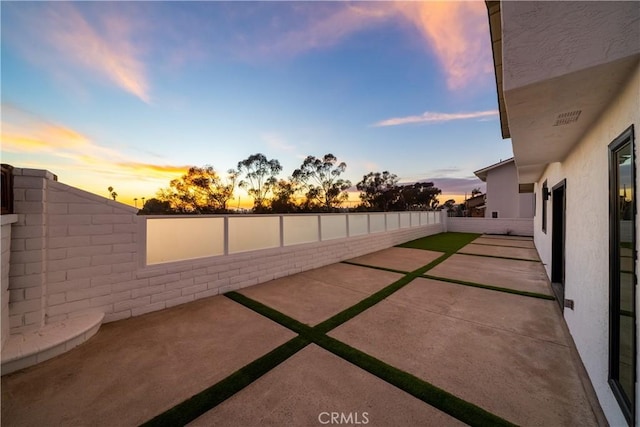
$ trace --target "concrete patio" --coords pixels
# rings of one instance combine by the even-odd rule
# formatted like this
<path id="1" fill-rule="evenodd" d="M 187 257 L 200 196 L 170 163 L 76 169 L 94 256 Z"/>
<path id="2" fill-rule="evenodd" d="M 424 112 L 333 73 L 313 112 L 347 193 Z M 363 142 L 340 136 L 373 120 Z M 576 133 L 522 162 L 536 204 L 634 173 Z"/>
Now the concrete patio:
<path id="1" fill-rule="evenodd" d="M 138 425 L 151 420 L 151 424 L 234 425 L 329 425 L 334 416 L 345 425 L 367 424 L 374 426 L 483 424 L 490 420 L 521 425 L 605 425 L 604 418 L 578 357 L 530 238 L 482 236 L 454 252 L 438 251 L 436 245 L 422 249 L 395 247 L 351 260 L 246 288 L 226 296 L 221 295 L 102 326 L 96 335 L 78 348 L 40 364 L 2 377 L 2 423 L 8 425 Z M 285 355 L 281 350 L 288 345 L 299 346 Z M 257 374 L 267 358 L 272 365 Z M 219 390 L 226 390 L 224 399 L 215 397 Z M 431 394 L 419 392 L 420 387 L 436 391 Z M 235 386 L 236 377 L 247 386 Z"/>

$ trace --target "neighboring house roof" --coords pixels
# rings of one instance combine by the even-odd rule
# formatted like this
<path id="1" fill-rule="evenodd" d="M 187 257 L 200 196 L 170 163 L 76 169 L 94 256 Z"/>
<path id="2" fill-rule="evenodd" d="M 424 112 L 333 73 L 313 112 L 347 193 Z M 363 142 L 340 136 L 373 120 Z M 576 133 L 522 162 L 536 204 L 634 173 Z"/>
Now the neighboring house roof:
<path id="1" fill-rule="evenodd" d="M 510 163 L 515 162 L 514 158 L 512 156 L 512 158 L 502 161 L 499 162 L 479 170 L 474 172 L 474 173 L 478 178 L 484 182 L 486 182 L 487 174 L 489 171 L 503 166 Z"/>
<path id="2" fill-rule="evenodd" d="M 470 198 L 465 201 L 468 207 L 479 207 L 480 204 L 484 204 L 485 202 L 485 194 L 480 194 Z"/>

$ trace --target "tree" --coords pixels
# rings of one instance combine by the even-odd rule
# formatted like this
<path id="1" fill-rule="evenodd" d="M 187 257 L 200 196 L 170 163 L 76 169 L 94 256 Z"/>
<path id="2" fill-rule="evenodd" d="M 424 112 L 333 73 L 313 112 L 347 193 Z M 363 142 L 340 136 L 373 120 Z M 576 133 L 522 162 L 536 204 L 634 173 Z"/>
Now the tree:
<path id="1" fill-rule="evenodd" d="M 398 178 L 395 174 L 385 171 L 383 172 L 371 172 L 363 177 L 362 181 L 356 184 L 356 188 L 360 191 L 360 198 L 364 206 L 369 209 L 383 211 L 388 211 L 390 206 L 397 198 L 399 194 L 395 191 Z"/>
<path id="2" fill-rule="evenodd" d="M 405 205 L 399 210 L 414 209 L 434 209 L 437 205 L 437 197 L 441 192 L 441 190 L 434 186 L 433 182 L 415 182 L 417 183 L 401 186 L 401 199 Z"/>
<path id="3" fill-rule="evenodd" d="M 338 163 L 338 159 L 334 155 L 329 153 L 324 155 L 322 159 L 311 156 L 307 156 L 300 167 L 293 172 L 293 179 L 299 183 L 306 191 L 307 203 L 317 202 L 327 211 L 339 206 L 342 202 L 348 199 L 347 189 L 351 188 L 351 182 L 340 178 L 340 176 L 346 169 L 346 163 L 342 162 Z"/>
<path id="4" fill-rule="evenodd" d="M 472 197 L 476 196 L 477 195 L 482 194 L 481 188 L 477 187 L 473 189 L 472 189 L 471 193 Z"/>
<path id="5" fill-rule="evenodd" d="M 247 190 L 248 194 L 254 198 L 254 212 L 260 212 L 265 210 L 265 199 L 267 195 L 277 183 L 276 175 L 283 169 L 278 160 L 274 159 L 268 160 L 264 154 L 258 153 L 252 155 L 238 163 L 237 167 L 238 173 L 244 173 L 245 179 L 241 180 L 238 185 Z"/>
<path id="6" fill-rule="evenodd" d="M 295 200 L 295 195 L 299 189 L 296 183 L 292 180 L 279 180 L 273 188 L 273 196 L 270 202 L 271 211 L 274 213 L 289 213 L 296 212 L 299 208 Z"/>
<path id="7" fill-rule="evenodd" d="M 166 214 L 175 213 L 172 209 L 169 201 L 162 201 L 156 198 L 152 198 L 144 202 L 142 208 L 138 213 L 148 215 L 159 214 Z"/>
<path id="8" fill-rule="evenodd" d="M 236 170 L 229 170 L 226 181 L 223 181 L 212 166 L 208 165 L 203 167 L 191 167 L 186 174 L 179 178 L 172 180 L 169 187 L 158 192 L 157 197 L 160 201 L 168 202 L 173 210 L 182 213 L 206 214 L 226 211 L 227 203 L 233 194 L 238 174 Z"/>
<path id="9" fill-rule="evenodd" d="M 108 189 L 109 194 L 111 198 L 115 201 L 118 195 L 117 192 L 115 192 L 113 187 L 111 186 L 109 186 Z"/>
<path id="10" fill-rule="evenodd" d="M 450 211 L 454 209 L 455 205 L 456 204 L 454 199 L 448 199 L 447 202 L 446 200 L 442 206 L 443 209 L 446 209 Z"/>

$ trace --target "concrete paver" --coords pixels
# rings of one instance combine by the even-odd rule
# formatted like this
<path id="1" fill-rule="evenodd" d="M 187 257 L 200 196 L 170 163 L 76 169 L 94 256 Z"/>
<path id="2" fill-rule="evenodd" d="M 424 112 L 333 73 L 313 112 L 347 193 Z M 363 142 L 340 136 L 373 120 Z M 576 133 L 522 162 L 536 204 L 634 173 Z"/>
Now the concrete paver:
<path id="1" fill-rule="evenodd" d="M 417 249 L 396 247 L 392 247 L 384 250 L 348 260 L 357 263 L 409 272 L 413 271 L 428 264 L 444 254 L 439 252 Z"/>
<path id="2" fill-rule="evenodd" d="M 493 258 L 459 254 L 454 254 L 443 262 L 427 272 L 428 275 L 502 287 L 511 289 L 538 293 L 552 296 L 552 291 L 542 264 L 537 262 Z"/>
<path id="3" fill-rule="evenodd" d="M 310 274 L 300 274 L 282 278 L 239 290 L 238 292 L 273 308 L 303 323 L 314 326 L 362 300 L 376 291 L 381 289 L 402 277 L 401 274 L 386 272 L 358 266 L 345 266 L 350 268 L 335 265 L 322 268 Z M 345 285 L 344 281 L 334 284 L 331 280 L 331 276 L 335 276 L 337 271 L 343 274 L 344 280 L 348 281 L 348 277 L 359 277 L 350 284 Z M 322 279 L 323 272 L 327 272 L 327 277 Z"/>
<path id="4" fill-rule="evenodd" d="M 394 426 L 456 426 L 464 424 L 393 386 L 315 345 L 311 344 L 234 396 L 189 424 L 193 426 L 223 425 L 228 426 L 311 426 L 330 425 L 331 413 L 338 413 L 351 418 L 351 422 L 342 422 L 343 425 Z"/>
<path id="5" fill-rule="evenodd" d="M 516 247 L 498 246 L 493 245 L 477 244 L 472 243 L 465 246 L 458 251 L 458 253 L 463 254 L 485 255 L 490 256 L 505 257 L 539 261 L 539 257 L 536 249 Z"/>
<path id="6" fill-rule="evenodd" d="M 51 425 L 134 426 L 146 421 L 228 376 L 235 371 L 295 336 L 292 332 L 236 303 L 223 296 L 217 296 L 138 317 L 103 325 L 97 334 L 84 344 L 69 352 L 35 366 L 2 377 L 2 425 L 40 426 Z"/>
<path id="7" fill-rule="evenodd" d="M 508 236 L 492 237 L 484 235 L 472 241 L 474 243 L 481 244 L 502 246 L 515 247 L 527 248 L 534 249 L 535 247 L 533 240 L 525 240 L 525 238 L 515 238 L 509 239 Z"/>
<path id="8" fill-rule="evenodd" d="M 343 263 L 339 263 L 306 271 L 299 274 L 301 277 L 315 280 L 360 292 L 367 295 L 372 294 L 402 277 L 401 274 L 380 270 L 372 270 L 367 268 Z"/>
<path id="9" fill-rule="evenodd" d="M 329 335 L 479 406 L 516 424 L 528 426 L 595 425 L 595 420 L 572 358 L 570 346 L 528 337 L 515 333 L 398 304 L 385 300 L 332 331 Z"/>
<path id="10" fill-rule="evenodd" d="M 528 337 L 565 345 L 566 339 L 565 333 L 559 322 L 556 301 L 545 300 L 439 281 L 430 279 L 418 278 L 387 298 L 387 301 L 403 307 L 409 307 L 479 324 L 490 327 L 516 333 Z"/>

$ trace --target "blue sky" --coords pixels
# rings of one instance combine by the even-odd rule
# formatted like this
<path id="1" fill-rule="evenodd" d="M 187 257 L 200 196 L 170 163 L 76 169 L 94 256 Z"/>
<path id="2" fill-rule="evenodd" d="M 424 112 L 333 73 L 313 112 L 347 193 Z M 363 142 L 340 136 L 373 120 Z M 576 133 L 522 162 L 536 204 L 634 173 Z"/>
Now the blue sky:
<path id="1" fill-rule="evenodd" d="M 512 156 L 510 143 L 501 139 L 485 2 L 200 2 L 162 3 L 156 2 L 2 3 L 2 161 L 16 166 L 49 169 L 63 182 L 106 196 L 106 188 L 113 185 L 123 202 L 133 204 L 133 197 L 151 197 L 189 166 L 211 164 L 221 173 L 258 151 L 283 163 L 282 179 L 288 177 L 307 155 L 321 156 L 331 152 L 347 164 L 346 177 L 355 184 L 368 172 L 388 170 L 405 181 L 430 180 L 443 190 L 442 200 L 462 195 L 481 185 L 472 172 Z"/>

